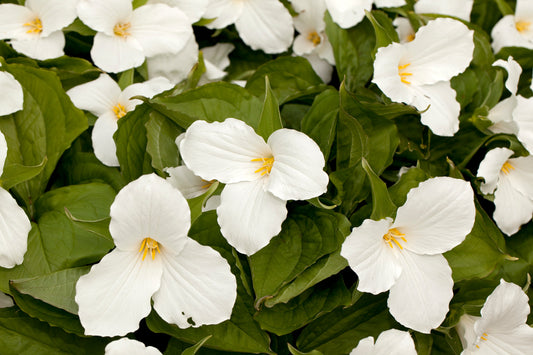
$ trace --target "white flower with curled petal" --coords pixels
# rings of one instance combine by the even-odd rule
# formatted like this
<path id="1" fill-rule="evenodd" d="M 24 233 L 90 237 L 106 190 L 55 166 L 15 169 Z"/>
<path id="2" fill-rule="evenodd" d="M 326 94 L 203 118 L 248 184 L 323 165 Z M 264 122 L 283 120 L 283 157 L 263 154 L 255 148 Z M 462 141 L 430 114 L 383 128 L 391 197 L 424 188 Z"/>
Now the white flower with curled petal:
<path id="1" fill-rule="evenodd" d="M 287 216 L 286 201 L 291 200 L 304 200 L 318 196 L 327 191 L 328 176 L 323 170 L 325 163 L 324 157 L 317 144 L 305 134 L 291 129 L 279 129 L 271 134 L 267 142 L 249 126 L 240 120 L 229 118 L 222 122 L 208 123 L 204 121 L 196 121 L 188 128 L 180 145 L 180 152 L 184 162 L 194 173 L 206 181 L 217 180 L 227 185 L 222 190 L 220 205 L 217 209 L 218 221 L 223 235 L 234 248 L 247 255 L 251 255 L 268 244 L 271 239 L 281 231 L 281 225 Z"/>
<path id="2" fill-rule="evenodd" d="M 368 337 L 360 340 L 356 348 L 351 351 L 350 355 L 417 355 L 413 339 L 408 332 L 394 329 L 390 329 L 381 333 L 374 344 L 374 337 Z"/>
<path id="3" fill-rule="evenodd" d="M 493 40 L 492 45 L 494 51 L 498 53 L 502 47 L 521 47 L 533 49 L 533 2 L 529 0 L 517 0 L 516 4 L 515 15 L 506 15 L 495 24 L 492 30 L 491 35 Z"/>
<path id="4" fill-rule="evenodd" d="M 417 31 L 415 39 L 407 43 L 394 43 L 378 49 L 374 63 L 374 76 L 372 80 L 393 102 L 402 102 L 415 107 L 421 112 L 421 122 L 429 127 L 434 134 L 444 136 L 452 136 L 459 130 L 459 122 L 460 104 L 455 100 L 456 92 L 451 88 L 450 80 L 455 76 L 463 72 L 469 65 L 473 56 L 474 47 L 473 36 L 474 32 L 470 30 L 461 22 L 448 18 L 439 18 L 429 22 Z"/>
<path id="5" fill-rule="evenodd" d="M 6 115 L 22 110 L 23 106 L 23 91 L 22 87 L 18 81 L 9 73 L 4 71 L 0 71 L 0 116 Z"/>
<path id="6" fill-rule="evenodd" d="M 470 21 L 470 16 L 474 1 L 475 0 L 418 0 L 414 5 L 414 9 L 416 13 L 423 13 L 440 14 L 454 16 L 458 18 L 462 19 L 466 21 Z"/>
<path id="7" fill-rule="evenodd" d="M 111 206 L 110 232 L 116 247 L 77 282 L 75 299 L 79 307 L 79 317 L 87 335 L 111 336 L 118 335 L 122 336 L 138 329 L 140 320 L 150 313 L 152 300 L 156 312 L 168 323 L 177 324 L 180 328 L 197 327 L 207 324 L 217 324 L 230 318 L 236 297 L 236 280 L 227 261 L 210 247 L 201 245 L 187 236 L 190 225 L 190 212 L 187 202 L 181 193 L 162 178 L 152 174 L 142 176 L 124 187 L 117 195 Z"/>
<path id="8" fill-rule="evenodd" d="M 74 21 L 76 17 L 76 7 L 78 0 L 26 0 L 25 6 L 10 4 L 0 4 L 0 39 L 9 39 L 11 44 L 15 50 L 32 58 L 42 60 L 59 57 L 64 54 L 63 50 L 65 43 L 65 38 L 62 29 Z"/>
<path id="9" fill-rule="evenodd" d="M 526 223 L 531 220 L 533 213 L 533 187 L 531 183 L 533 176 L 533 156 L 510 158 L 515 153 L 511 150 L 506 148 L 495 148 L 488 152 L 480 164 L 476 175 L 485 179 L 485 182 L 480 185 L 481 192 L 484 194 L 494 194 L 494 199 L 495 209 L 493 217 L 497 225 L 503 232 L 509 236 L 517 232 L 522 224 Z"/>
<path id="10" fill-rule="evenodd" d="M 95 123 L 92 133 L 92 139 L 94 151 L 97 158 L 106 165 L 111 166 L 120 166 L 116 154 L 116 147 L 113 136 L 118 127 L 117 121 L 142 102 L 139 99 L 130 99 L 135 96 L 144 96 L 150 98 L 157 94 L 169 89 L 173 86 L 167 79 L 160 77 L 152 79 L 143 83 L 139 83 L 133 84 L 127 87 L 122 91 L 117 83 L 108 74 L 102 74 L 98 79 L 72 88 L 67 93 L 76 107 L 90 112 L 98 117 Z"/>
<path id="11" fill-rule="evenodd" d="M 507 354 L 512 355 L 523 355 L 530 354 L 533 347 L 533 328 L 526 324 L 527 318 L 530 311 L 527 294 L 517 285 L 500 279 L 500 283 L 488 297 L 481 310 L 481 317 L 472 316 L 466 314 L 462 316 L 457 326 L 457 330 L 463 345 L 464 350 L 461 355 L 477 354 L 482 355 L 492 354 L 497 355 Z"/>
<path id="12" fill-rule="evenodd" d="M 192 28 L 190 20 L 180 9 L 163 4 L 144 5 L 133 10 L 131 0 L 80 0 L 77 9 L 79 18 L 89 27 L 97 31 L 91 51 L 91 57 L 96 65 L 105 71 L 115 73 L 139 66 L 144 62 L 146 57 L 150 57 L 162 54 L 175 54 L 183 48 L 192 34 Z"/>
<path id="13" fill-rule="evenodd" d="M 151 346 L 145 346 L 142 342 L 132 339 L 126 338 L 122 338 L 111 342 L 106 345 L 105 350 L 105 355 L 163 355 L 158 349 Z"/>
<path id="14" fill-rule="evenodd" d="M 387 7 L 399 7 L 406 4 L 405 0 L 325 0 L 327 8 L 334 22 L 343 28 L 349 28 L 361 22 L 365 15 L 365 11 L 369 11 L 372 9 L 372 5 L 375 4 L 378 8 Z"/>
<path id="15" fill-rule="evenodd" d="M 453 295 L 453 284 L 452 273 L 447 261 L 442 254 L 460 244 L 471 231 L 475 218 L 474 194 L 469 183 L 462 180 L 445 177 L 436 177 L 423 182 L 416 188 L 409 191 L 405 204 L 398 208 L 395 219 L 388 218 L 377 221 L 367 219 L 347 237 L 341 248 L 341 254 L 359 277 L 358 290 L 375 294 L 390 290 L 388 304 L 390 312 L 400 324 L 423 333 L 428 333 L 442 323 L 449 308 L 449 302 Z"/>

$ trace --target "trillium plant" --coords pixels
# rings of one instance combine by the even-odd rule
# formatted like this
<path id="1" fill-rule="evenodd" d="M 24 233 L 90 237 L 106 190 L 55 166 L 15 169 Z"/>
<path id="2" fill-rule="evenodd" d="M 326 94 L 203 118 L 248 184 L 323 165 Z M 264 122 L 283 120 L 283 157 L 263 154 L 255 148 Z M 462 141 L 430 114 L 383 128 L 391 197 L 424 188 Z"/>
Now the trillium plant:
<path id="1" fill-rule="evenodd" d="M 533 4 L 527 0 L 0 0 L 0 355 L 39 354 L 149 354 L 386 355 L 531 354 L 533 346 L 531 273 L 533 262 Z"/>

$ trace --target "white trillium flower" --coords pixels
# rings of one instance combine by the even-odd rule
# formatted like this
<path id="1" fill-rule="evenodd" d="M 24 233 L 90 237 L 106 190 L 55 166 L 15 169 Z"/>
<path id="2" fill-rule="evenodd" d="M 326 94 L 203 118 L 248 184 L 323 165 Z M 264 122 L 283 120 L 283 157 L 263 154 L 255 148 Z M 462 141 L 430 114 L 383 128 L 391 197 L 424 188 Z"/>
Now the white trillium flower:
<path id="1" fill-rule="evenodd" d="M 117 194 L 110 211 L 111 219 L 109 228 L 116 247 L 77 282 L 75 299 L 79 307 L 79 315 L 86 334 L 105 336 L 124 335 L 137 329 L 140 320 L 150 314 L 152 298 L 155 311 L 168 323 L 177 324 L 180 328 L 197 327 L 207 324 L 217 324 L 230 318 L 236 298 L 236 280 L 227 261 L 211 248 L 200 244 L 187 236 L 190 225 L 190 212 L 187 202 L 181 193 L 162 178 L 152 174 L 143 176 L 127 185 Z"/>
<path id="2" fill-rule="evenodd" d="M 105 350 L 105 355 L 163 355 L 158 349 L 151 346 L 145 346 L 142 342 L 132 339 L 126 338 L 122 338 L 111 342 L 106 345 Z"/>
<path id="3" fill-rule="evenodd" d="M 225 70 L 230 64 L 229 54 L 236 48 L 232 43 L 217 43 L 216 45 L 202 48 L 203 57 L 206 70 L 204 74 L 199 81 L 199 85 L 203 85 L 210 82 L 221 81 L 227 74 Z"/>
<path id="4" fill-rule="evenodd" d="M 517 0 L 516 4 L 515 15 L 506 15 L 496 23 L 492 30 L 491 35 L 493 40 L 492 45 L 494 51 L 499 52 L 504 47 L 521 47 L 533 49 L 533 2 L 529 0 Z"/>
<path id="5" fill-rule="evenodd" d="M 374 77 L 372 81 L 394 102 L 402 102 L 417 108 L 421 112 L 421 122 L 429 127 L 434 134 L 444 136 L 452 136 L 459 130 L 459 122 L 460 104 L 455 100 L 456 94 L 451 87 L 450 80 L 455 76 L 463 72 L 469 65 L 472 59 L 474 49 L 473 32 L 460 22 L 449 18 L 440 18 L 429 22 L 419 29 L 414 40 L 407 43 L 393 43 L 378 50 L 374 64 Z"/>
<path id="6" fill-rule="evenodd" d="M 460 244 L 471 230 L 475 219 L 475 210 L 473 192 L 468 182 L 447 177 L 437 177 L 425 181 L 408 193 L 406 203 L 398 209 L 395 220 L 388 218 L 377 221 L 367 219 L 358 227 L 354 228 L 343 244 L 340 253 L 359 277 L 358 290 L 375 294 L 390 290 L 388 304 L 390 312 L 398 322 L 405 326 L 426 334 L 440 325 L 445 318 L 453 292 L 452 272 L 447 261 L 442 254 Z"/>
<path id="7" fill-rule="evenodd" d="M 509 236 L 517 232 L 522 224 L 526 223 L 531 220 L 533 213 L 533 187 L 531 183 L 533 180 L 533 156 L 510 158 L 515 153 L 511 150 L 506 148 L 495 148 L 488 152 L 478 168 L 477 176 L 485 178 L 485 182 L 480 185 L 481 192 L 484 194 L 494 194 L 494 199 L 495 209 L 493 217 L 497 225 L 503 232 Z"/>
<path id="8" fill-rule="evenodd" d="M 141 100 L 131 98 L 135 96 L 143 96 L 150 98 L 157 94 L 174 87 L 167 79 L 161 77 L 152 79 L 143 83 L 137 83 L 126 87 L 122 92 L 119 86 L 111 77 L 106 74 L 102 74 L 98 79 L 72 88 L 67 93 L 76 107 L 90 112 L 98 117 L 95 123 L 92 133 L 92 139 L 94 151 L 97 158 L 106 165 L 111 166 L 120 166 L 116 154 L 116 147 L 113 136 L 118 127 L 117 121 L 142 102 Z"/>
<path id="9" fill-rule="evenodd" d="M 400 43 L 405 43 L 413 41 L 416 35 L 414 30 L 410 22 L 407 18 L 399 17 L 398 17 L 393 20 L 393 24 L 395 27 L 399 37 Z"/>
<path id="10" fill-rule="evenodd" d="M 374 338 L 370 336 L 360 340 L 356 348 L 351 351 L 349 355 L 415 355 L 417 354 L 413 340 L 409 333 L 409 332 L 391 329 L 381 333 L 374 344 Z"/>
<path id="11" fill-rule="evenodd" d="M 247 0 L 243 1 L 227 0 L 210 0 L 210 4 L 203 17 L 215 20 L 205 26 L 209 28 L 214 28 L 219 29 L 234 24 L 242 40 L 254 50 L 262 50 L 266 53 L 272 54 L 279 53 L 286 51 L 292 43 L 294 34 L 293 21 L 289 12 L 279 0 Z"/>
<path id="12" fill-rule="evenodd" d="M 209 0 L 149 0 L 147 4 L 153 4 L 162 3 L 172 7 L 177 7 L 186 14 L 192 24 L 200 20 L 206 11 L 209 4 Z"/>
<path id="13" fill-rule="evenodd" d="M 466 21 L 470 21 L 470 16 L 474 1 L 475 0 L 419 0 L 414 4 L 414 9 L 416 13 L 424 13 L 439 14 L 453 16 L 457 17 Z"/>
<path id="14" fill-rule="evenodd" d="M 0 116 L 6 115 L 22 110 L 23 106 L 23 91 L 22 87 L 18 81 L 8 72 L 0 71 Z"/>
<path id="15" fill-rule="evenodd" d="M 481 317 L 463 315 L 458 323 L 457 328 L 464 350 L 461 354 L 466 355 L 474 354 L 485 355 L 491 354 L 498 355 L 508 354 L 513 355 L 523 355 L 530 354 L 533 347 L 533 329 L 525 323 L 530 312 L 527 294 L 517 285 L 500 279 L 500 283 L 488 297 L 481 311 Z"/>
<path id="16" fill-rule="evenodd" d="M 197 175 L 206 181 L 217 180 L 226 184 L 221 194 L 221 202 L 217 210 L 218 220 L 222 233 L 229 243 L 241 253 L 251 255 L 268 244 L 271 239 L 281 231 L 281 225 L 287 216 L 286 201 L 291 200 L 306 200 L 320 195 L 327 191 L 328 176 L 323 170 L 325 163 L 324 157 L 317 144 L 305 134 L 291 129 L 279 129 L 271 134 L 267 142 L 254 132 L 253 128 L 239 120 L 229 118 L 222 122 L 208 123 L 204 121 L 196 121 L 187 129 L 186 134 L 180 145 L 180 150 L 184 163 Z"/>
<path id="17" fill-rule="evenodd" d="M 59 57 L 64 54 L 63 50 L 65 43 L 65 38 L 62 29 L 74 21 L 76 17 L 76 7 L 78 0 L 26 0 L 25 6 L 10 4 L 0 4 L 0 39 L 9 39 L 11 44 L 15 50 L 29 57 L 39 60 L 44 60 Z"/>
<path id="18" fill-rule="evenodd" d="M 405 0 L 325 0 L 327 8 L 334 22 L 338 24 L 342 28 L 350 28 L 361 22 L 365 15 L 365 11 L 370 11 L 374 3 L 378 8 L 385 7 L 399 7 L 406 4 Z"/>
<path id="19" fill-rule="evenodd" d="M 139 66 L 144 62 L 146 57 L 150 57 L 162 54 L 175 54 L 183 48 L 192 34 L 192 28 L 189 18 L 178 8 L 162 4 L 144 5 L 133 10 L 131 0 L 81 0 L 77 7 L 79 17 L 89 27 L 97 31 L 91 51 L 91 56 L 96 66 L 106 71 L 115 73 Z"/>

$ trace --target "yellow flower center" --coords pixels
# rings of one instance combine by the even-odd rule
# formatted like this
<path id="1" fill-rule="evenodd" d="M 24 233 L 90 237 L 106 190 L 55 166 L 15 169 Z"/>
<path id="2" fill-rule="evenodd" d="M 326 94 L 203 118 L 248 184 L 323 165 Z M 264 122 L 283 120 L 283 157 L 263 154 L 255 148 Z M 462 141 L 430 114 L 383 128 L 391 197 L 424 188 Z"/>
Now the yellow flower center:
<path id="1" fill-rule="evenodd" d="M 39 34 L 41 33 L 43 28 L 41 20 L 38 17 L 33 20 L 33 21 L 23 24 L 23 26 L 28 27 L 29 27 L 29 30 L 26 31 L 26 33 Z"/>
<path id="2" fill-rule="evenodd" d="M 504 163 L 501 169 L 502 172 L 506 175 L 507 175 L 512 171 L 510 170 L 515 170 L 514 166 L 507 161 L 507 162 Z"/>
<path id="3" fill-rule="evenodd" d="M 518 32 L 519 31 L 521 33 L 529 30 L 530 26 L 531 26 L 531 22 L 525 21 L 519 21 L 515 23 L 515 26 Z"/>
<path id="4" fill-rule="evenodd" d="M 153 261 L 155 259 L 156 249 L 159 254 L 160 252 L 158 242 L 150 238 L 146 238 L 142 241 L 141 246 L 138 252 L 142 252 L 143 254 L 142 260 L 144 260 L 149 250 Z"/>
<path id="5" fill-rule="evenodd" d="M 407 39 L 406 37 L 407 42 L 410 42 L 414 40 L 415 38 L 415 34 L 411 33 L 407 36 Z"/>
<path id="6" fill-rule="evenodd" d="M 400 232 L 397 228 L 392 228 L 383 236 L 383 240 L 392 248 L 393 248 L 395 243 L 402 251 L 404 249 L 403 248 L 400 241 L 406 242 L 408 241 L 403 237 L 405 234 Z M 402 241 L 397 240 L 399 239 Z"/>
<path id="7" fill-rule="evenodd" d="M 261 173 L 261 176 L 264 176 L 266 174 L 270 174 L 274 161 L 274 160 L 273 156 L 269 158 L 261 158 L 253 159 L 250 161 L 255 162 L 263 162 L 262 167 L 253 172 L 255 173 Z"/>
<path id="8" fill-rule="evenodd" d="M 124 105 L 120 104 L 115 105 L 112 109 L 116 117 L 119 119 L 126 115 L 127 111 Z"/>
<path id="9" fill-rule="evenodd" d="M 312 31 L 314 32 L 309 33 L 307 37 L 307 39 L 311 41 L 315 47 L 321 43 L 321 38 L 317 32 L 316 31 Z"/>
<path id="10" fill-rule="evenodd" d="M 480 336 L 480 340 L 487 341 L 488 335 L 487 333 L 483 333 L 483 336 Z M 479 349 L 480 348 L 479 345 L 476 344 L 475 346 Z"/>
<path id="11" fill-rule="evenodd" d="M 213 180 L 207 181 L 203 179 L 202 178 L 202 182 L 205 184 L 201 186 L 202 189 L 206 189 L 210 187 L 211 187 L 211 185 L 217 180 Z"/>
<path id="12" fill-rule="evenodd" d="M 401 83 L 402 82 L 406 84 L 411 84 L 411 82 L 407 80 L 408 77 L 413 75 L 412 73 L 408 72 L 406 72 L 406 69 L 412 64 L 410 63 L 406 63 L 408 64 L 400 65 L 398 67 L 398 73 L 401 79 Z"/>
<path id="13" fill-rule="evenodd" d="M 121 37 L 125 38 L 129 36 L 131 34 L 129 31 L 130 27 L 131 29 L 131 25 L 128 21 L 128 23 L 119 23 L 115 25 L 113 31 L 115 35 Z"/>

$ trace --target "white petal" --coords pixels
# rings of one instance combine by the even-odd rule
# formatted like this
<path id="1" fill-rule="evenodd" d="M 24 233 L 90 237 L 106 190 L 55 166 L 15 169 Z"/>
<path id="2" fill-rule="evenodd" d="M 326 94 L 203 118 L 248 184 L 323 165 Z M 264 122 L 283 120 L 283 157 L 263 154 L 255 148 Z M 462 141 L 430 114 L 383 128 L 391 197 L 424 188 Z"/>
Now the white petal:
<path id="1" fill-rule="evenodd" d="M 519 79 L 522 72 L 522 69 L 518 63 L 510 56 L 507 61 L 501 59 L 494 62 L 492 66 L 499 66 L 505 69 L 508 73 L 508 77 L 505 84 L 506 88 L 510 91 L 512 95 L 516 95 L 518 84 Z"/>
<path id="2" fill-rule="evenodd" d="M 100 116 L 111 111 L 116 104 L 118 103 L 121 91 L 119 86 L 108 74 L 101 74 L 98 79 L 92 81 L 75 87 L 67 91 L 67 94 L 77 108 L 89 111 L 96 116 Z"/>
<path id="3" fill-rule="evenodd" d="M 410 190 L 405 204 L 398 209 L 396 218 L 393 227 L 397 228 L 400 232 L 405 234 L 407 241 L 404 245 L 406 249 L 419 254 L 439 254 L 450 250 L 461 243 L 470 232 L 474 224 L 475 216 L 474 193 L 468 181 L 446 177 L 435 177 L 423 182 L 417 187 Z"/>
<path id="4" fill-rule="evenodd" d="M 383 7 L 399 7 L 407 4 L 405 0 L 374 0 L 375 5 L 380 8 Z"/>
<path id="5" fill-rule="evenodd" d="M 12 307 L 14 304 L 13 299 L 9 296 L 1 292 L 0 293 L 0 310 L 1 308 L 5 308 Z"/>
<path id="6" fill-rule="evenodd" d="M 112 112 L 108 112 L 97 118 L 92 131 L 92 142 L 95 155 L 102 163 L 108 166 L 120 166 L 116 153 L 116 145 L 113 136 L 118 127 L 116 115 Z"/>
<path id="7" fill-rule="evenodd" d="M 92 267 L 89 273 L 81 277 L 76 284 L 76 293 L 75 300 L 79 307 L 78 315 L 87 335 L 110 336 L 118 335 L 122 336 L 138 329 L 140 320 L 147 316 L 151 311 L 150 299 L 160 286 L 162 270 L 161 257 L 153 259 L 149 258 L 142 260 L 142 254 L 135 251 L 123 251 L 116 249 L 104 257 L 100 262 Z"/>
<path id="8" fill-rule="evenodd" d="M 180 328 L 197 327 L 208 324 L 218 324 L 230 318 L 237 294 L 236 290 L 237 286 L 235 277 L 231 272 L 228 262 L 217 252 L 210 247 L 201 245 L 189 238 L 186 245 L 180 254 L 162 254 L 163 264 L 163 272 L 160 290 L 154 296 L 154 308 L 161 317 L 167 322 L 177 324 Z"/>
<path id="9" fill-rule="evenodd" d="M 289 47 L 293 40 L 293 24 L 291 15 L 279 0 L 248 0 L 244 4 L 242 13 L 235 23 L 236 28 L 242 40 L 254 50 L 260 49 L 269 54 L 280 53 L 286 51 Z"/>
<path id="10" fill-rule="evenodd" d="M 470 21 L 470 15 L 472 8 L 473 4 L 473 0 L 448 0 L 444 1 L 426 0 L 418 0 L 415 4 L 414 8 L 416 13 L 427 13 L 448 15 L 457 17 L 462 19 L 466 21 Z"/>
<path id="11" fill-rule="evenodd" d="M 297 36 L 293 44 L 293 49 L 294 53 L 301 56 L 302 55 L 311 53 L 315 48 L 315 44 L 308 38 L 309 34 L 308 33 L 304 33 Z"/>
<path id="12" fill-rule="evenodd" d="M 171 81 L 171 83 L 176 84 L 186 79 L 188 75 L 198 61 L 198 45 L 196 42 L 194 35 L 192 35 L 181 50 L 175 54 L 164 54 L 151 57 L 147 59 L 148 74 L 150 78 L 159 77 L 165 77 Z"/>
<path id="13" fill-rule="evenodd" d="M 141 45 L 146 56 L 148 57 L 162 54 L 177 53 L 183 48 L 192 34 L 192 27 L 186 15 L 180 9 L 162 4 L 156 4 L 154 5 L 144 5 L 134 10 L 131 21 L 131 36 L 135 38 Z"/>
<path id="14" fill-rule="evenodd" d="M 29 28 L 23 25 L 32 21 L 35 19 L 35 14 L 27 8 L 23 6 L 12 4 L 0 4 L 0 39 L 29 39 L 35 37 L 27 32 Z"/>
<path id="15" fill-rule="evenodd" d="M 210 183 L 204 180 L 193 173 L 190 169 L 185 166 L 179 166 L 177 167 L 165 169 L 169 176 L 166 180 L 176 188 L 181 191 L 186 199 L 191 199 L 201 195 L 207 190 Z"/>
<path id="16" fill-rule="evenodd" d="M 169 183 L 162 178 L 154 174 L 144 175 L 125 186 L 117 195 L 110 209 L 111 222 L 109 227 L 111 234 L 118 249 L 138 252 L 144 238 L 151 238 L 158 242 L 167 252 L 179 253 L 187 242 L 187 233 L 190 227 L 190 211 L 187 202 L 181 193 Z"/>
<path id="17" fill-rule="evenodd" d="M 310 53 L 312 54 L 302 56 L 307 59 L 311 65 L 313 69 L 320 77 L 324 83 L 328 83 L 331 81 L 333 70 L 333 66 L 325 60 L 320 58 L 316 53 Z"/>
<path id="18" fill-rule="evenodd" d="M 19 82 L 9 73 L 0 71 L 0 116 L 6 115 L 22 110 L 23 106 L 23 90 Z M 0 160 L 2 163 L 5 159 Z"/>
<path id="19" fill-rule="evenodd" d="M 517 124 L 513 119 L 513 113 L 517 105 L 517 97 L 513 95 L 499 102 L 490 110 L 487 117 L 491 121 L 495 123 L 487 129 L 494 133 L 518 134 L 518 128 Z"/>
<path id="20" fill-rule="evenodd" d="M 221 70 L 226 69 L 230 64 L 229 55 L 235 48 L 234 44 L 228 43 L 217 43 L 215 46 L 204 47 L 201 49 L 203 54 L 204 60 L 208 61 L 216 67 Z"/>
<path id="21" fill-rule="evenodd" d="M 268 181 L 267 189 L 276 196 L 284 200 L 303 200 L 318 196 L 326 192 L 329 179 L 327 173 L 323 170 L 325 163 L 324 157 L 319 147 L 313 140 L 303 133 L 292 129 L 279 129 L 272 133 L 268 139 L 267 143 L 271 147 L 274 161 Z"/>
<path id="22" fill-rule="evenodd" d="M 486 341 L 479 341 L 478 343 L 479 349 L 476 348 L 477 354 L 498 355 L 502 354 L 523 355 L 529 355 L 533 346 L 533 328 L 532 328 L 526 324 L 522 324 L 522 325 L 505 333 L 499 333 L 489 334 Z"/>
<path id="23" fill-rule="evenodd" d="M 533 184 L 530 183 L 533 181 L 533 156 L 530 155 L 526 157 L 521 157 L 509 159 L 508 162 L 514 169 L 510 169 L 506 177 L 510 182 L 514 189 L 518 191 L 528 198 L 533 199 Z"/>
<path id="24" fill-rule="evenodd" d="M 204 15 L 205 18 L 210 19 L 215 19 L 207 25 L 205 26 L 212 29 L 215 28 L 223 28 L 235 22 L 243 12 L 244 2 L 240 1 L 226 0 L 210 0 L 209 5 Z"/>
<path id="25" fill-rule="evenodd" d="M 474 323 L 481 317 L 477 317 L 466 314 L 463 314 L 460 319 L 456 327 L 457 332 L 461 340 L 464 350 L 474 347 L 477 339 L 477 335 L 474 330 Z"/>
<path id="26" fill-rule="evenodd" d="M 503 164 L 515 153 L 513 151 L 507 148 L 496 148 L 489 151 L 481 162 L 478 169 L 477 173 L 477 177 L 481 177 L 485 179 L 485 182 L 481 184 L 480 189 L 483 194 L 492 194 L 497 187 L 498 181 Z"/>
<path id="27" fill-rule="evenodd" d="M 294 25 L 297 31 L 301 33 L 305 32 L 308 30 L 313 30 L 319 32 L 324 31 L 325 27 L 324 15 L 326 10 L 326 5 L 324 0 L 292 0 L 291 3 L 298 14 L 294 19 Z"/>
<path id="28" fill-rule="evenodd" d="M 517 0 L 516 4 L 515 15 L 516 16 L 518 20 L 527 19 L 531 19 L 533 16 L 533 5 L 530 1 L 524 0 Z"/>
<path id="29" fill-rule="evenodd" d="M 386 243 L 383 237 L 389 230 L 391 226 L 391 218 L 378 221 L 368 219 L 363 222 L 361 226 L 354 228 L 351 233 L 344 242 L 341 249 L 341 255 L 347 260 L 350 267 L 355 271 L 358 276 L 359 280 L 357 287 L 359 291 L 377 294 L 389 290 L 401 274 L 401 267 L 398 260 L 397 261 L 399 249 Z"/>
<path id="30" fill-rule="evenodd" d="M 315 52 L 319 57 L 320 58 L 326 60 L 329 64 L 334 65 L 335 65 L 335 60 L 332 46 L 327 36 L 324 35 L 322 38 L 322 42 L 316 47 Z M 315 67 L 313 66 L 314 70 L 316 71 Z M 327 83 L 329 80 L 327 81 L 323 80 Z M 311 64 L 313 65 L 312 61 Z"/>
<path id="31" fill-rule="evenodd" d="M 184 162 L 194 173 L 207 181 L 217 180 L 223 183 L 230 183 L 255 180 L 261 178 L 260 173 L 254 173 L 264 165 L 254 159 L 267 158 L 272 156 L 271 150 L 262 137 L 256 134 L 252 128 L 242 121 L 228 117 L 224 122 L 208 123 L 204 121 L 196 121 L 187 129 L 186 134 L 180 145 L 180 152 Z"/>
<path id="32" fill-rule="evenodd" d="M 373 0 L 354 0 L 350 1 L 342 0 L 326 0 L 326 6 L 334 22 L 343 28 L 349 28 L 359 23 L 364 17 L 365 11 L 371 11 Z"/>
<path id="33" fill-rule="evenodd" d="M 78 15 L 81 21 L 91 28 L 99 32 L 104 32 L 109 36 L 113 36 L 113 28 L 117 23 L 129 23 L 132 13 L 132 2 L 129 0 L 80 0 L 77 6 Z"/>
<path id="34" fill-rule="evenodd" d="M 437 328 L 444 320 L 449 308 L 449 303 L 453 295 L 453 284 L 452 273 L 447 261 L 442 255 L 418 255 L 405 250 L 400 253 L 402 262 L 402 273 L 390 290 L 388 304 L 390 312 L 399 323 L 414 330 L 424 333 L 430 333 L 431 329 Z"/>
<path id="35" fill-rule="evenodd" d="M 65 38 L 62 31 L 56 31 L 45 37 L 41 36 L 26 40 L 12 40 L 11 43 L 12 47 L 19 52 L 37 60 L 43 60 L 55 58 L 62 56 L 64 54 L 63 50 L 65 43 Z"/>
<path id="36" fill-rule="evenodd" d="M 77 16 L 76 7 L 78 3 L 78 0 L 26 0 L 25 5 L 27 7 L 37 14 L 42 22 L 42 36 L 47 36 L 53 32 L 58 31 L 72 23 Z"/>
<path id="37" fill-rule="evenodd" d="M 516 29 L 515 18 L 513 15 L 508 15 L 499 20 L 492 29 L 491 36 L 493 40 L 492 45 L 494 52 L 499 52 L 501 48 L 506 47 L 522 47 L 526 48 L 533 49 L 533 42 L 529 40 L 526 36 L 524 36 Z"/>
<path id="38" fill-rule="evenodd" d="M 27 247 L 27 242 L 28 234 L 31 228 L 30 222 L 23 209 L 17 203 L 13 197 L 4 189 L 0 187 L 0 267 L 7 268 L 11 268 L 22 263 Z"/>
<path id="39" fill-rule="evenodd" d="M 136 340 L 127 338 L 122 338 L 111 342 L 106 345 L 105 350 L 105 355 L 126 355 L 124 354 L 133 355 L 161 355 L 162 353 L 157 349 L 151 346 L 146 347 L 144 344 Z"/>
<path id="40" fill-rule="evenodd" d="M 417 32 L 414 40 L 404 44 L 407 50 L 406 63 L 411 63 L 407 70 L 413 74 L 408 80 L 415 85 L 422 85 L 433 84 L 439 81 L 445 81 L 449 80 L 456 75 L 463 72 L 469 65 L 472 59 L 474 47 L 473 36 L 473 31 L 468 29 L 462 22 L 448 18 L 439 18 L 429 22 L 426 26 L 421 27 Z"/>
<path id="41" fill-rule="evenodd" d="M 7 142 L 3 133 L 0 130 L 0 176 L 2 175 L 5 163 L 5 161 L 7 157 L 7 153 L 8 149 Z"/>
<path id="42" fill-rule="evenodd" d="M 517 100 L 516 107 L 512 114 L 512 119 L 516 124 L 518 128 L 518 132 L 517 137 L 530 153 L 533 152 L 533 115 L 531 114 L 533 109 L 533 98 L 529 98 L 527 99 L 519 96 L 515 99 Z"/>
<path id="43" fill-rule="evenodd" d="M 406 18 L 400 17 L 398 17 L 394 19 L 393 24 L 396 28 L 401 44 L 402 43 L 408 42 L 414 39 L 415 35 L 414 29 L 412 27 L 409 20 Z"/>
<path id="44" fill-rule="evenodd" d="M 201 19 L 203 15 L 206 11 L 209 4 L 209 0 L 151 0 L 147 3 L 150 4 L 163 3 L 169 6 L 173 6 L 178 8 L 186 14 L 190 21 L 192 23 L 196 22 Z"/>
<path id="45" fill-rule="evenodd" d="M 142 103 L 142 101 L 137 99 L 131 100 L 130 99 L 135 96 L 143 96 L 147 98 L 151 98 L 156 95 L 162 92 L 170 89 L 174 86 L 167 78 L 161 77 L 156 77 L 141 83 L 137 83 L 130 85 L 124 89 L 119 98 L 119 102 L 124 102 L 125 107 L 127 112 L 131 111 L 138 105 Z"/>
<path id="46" fill-rule="evenodd" d="M 377 339 L 375 343 L 374 355 L 416 355 L 417 353 L 415 347 L 414 342 L 410 334 L 406 331 L 402 331 L 394 329 L 390 329 L 381 333 Z"/>
<path id="47" fill-rule="evenodd" d="M 350 355 L 366 355 L 373 354 L 374 348 L 374 338 L 370 336 L 360 340 L 357 346 L 350 353 Z"/>
<path id="48" fill-rule="evenodd" d="M 282 200 L 265 190 L 264 185 L 264 180 L 255 180 L 257 181 L 243 182 L 226 185 L 221 194 L 221 201 L 220 205 L 217 209 L 218 221 L 223 235 L 231 245 L 241 253 L 248 255 L 253 254 L 268 244 L 271 239 L 281 231 L 281 225 L 287 216 L 286 201 Z"/>
<path id="49" fill-rule="evenodd" d="M 498 186 L 494 194 L 494 198 L 495 210 L 493 216 L 494 219 L 499 228 L 506 234 L 510 236 L 518 231 L 521 225 L 531 220 L 533 213 L 533 202 L 530 197 L 525 196 L 514 188 L 508 179 L 501 172 Z"/>
<path id="50" fill-rule="evenodd" d="M 145 55 L 142 48 L 136 39 L 129 35 L 126 39 L 118 36 L 109 36 L 99 31 L 95 36 L 93 46 L 91 50 L 91 57 L 94 61 L 95 65 L 108 72 L 116 73 L 139 66 L 145 61 Z"/>

